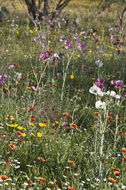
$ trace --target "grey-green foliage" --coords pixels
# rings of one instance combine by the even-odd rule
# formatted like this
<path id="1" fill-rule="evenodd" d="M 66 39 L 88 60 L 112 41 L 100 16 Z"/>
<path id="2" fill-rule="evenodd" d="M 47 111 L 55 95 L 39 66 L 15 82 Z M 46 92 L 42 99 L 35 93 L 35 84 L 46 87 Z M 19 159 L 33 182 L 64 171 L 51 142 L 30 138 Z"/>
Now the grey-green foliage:
<path id="1" fill-rule="evenodd" d="M 0 21 L 2 21 L 2 19 L 8 18 L 9 14 L 9 12 L 7 8 L 1 5 L 0 6 Z"/>

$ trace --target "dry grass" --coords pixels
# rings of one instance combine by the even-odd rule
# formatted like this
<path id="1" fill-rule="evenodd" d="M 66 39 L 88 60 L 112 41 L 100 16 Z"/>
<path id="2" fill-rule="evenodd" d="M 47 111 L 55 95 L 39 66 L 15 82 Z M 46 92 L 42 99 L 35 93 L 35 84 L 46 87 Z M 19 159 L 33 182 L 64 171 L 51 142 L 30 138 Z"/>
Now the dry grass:
<path id="1" fill-rule="evenodd" d="M 122 7 L 120 3 L 114 4 L 112 4 L 110 8 L 107 9 L 99 15 L 99 13 L 97 14 L 98 9 L 97 8 L 97 3 L 94 3 L 89 0 L 71 0 L 68 7 L 65 8 L 66 12 L 73 16 L 75 16 L 80 15 L 81 17 L 89 19 L 90 18 L 94 20 L 98 15 L 98 17 L 101 16 L 106 18 L 108 17 L 111 21 L 111 18 L 117 18 L 117 15 L 121 14 L 121 13 L 123 9 L 123 5 Z M 20 4 L 21 0 L 5 0 L 7 1 L 0 0 L 0 4 L 1 4 L 5 6 L 9 9 L 10 12 L 13 12 L 23 14 L 27 11 L 27 7 L 26 7 L 24 2 L 23 5 L 25 6 L 22 6 L 21 2 Z M 15 8 L 12 7 L 12 2 L 15 6 Z M 64 12 L 63 13 L 64 15 Z"/>

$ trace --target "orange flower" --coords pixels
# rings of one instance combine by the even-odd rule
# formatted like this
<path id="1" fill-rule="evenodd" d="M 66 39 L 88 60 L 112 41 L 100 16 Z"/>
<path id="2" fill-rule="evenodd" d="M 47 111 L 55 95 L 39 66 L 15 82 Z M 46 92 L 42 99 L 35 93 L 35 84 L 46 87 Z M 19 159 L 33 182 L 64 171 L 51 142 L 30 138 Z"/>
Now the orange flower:
<path id="1" fill-rule="evenodd" d="M 5 132 L 2 134 L 5 136 L 8 134 Z"/>
<path id="2" fill-rule="evenodd" d="M 23 141 L 19 139 L 18 141 L 21 143 L 23 143 Z"/>
<path id="3" fill-rule="evenodd" d="M 10 115 L 7 114 L 6 118 L 12 120 L 14 119 L 14 117 Z"/>
<path id="4" fill-rule="evenodd" d="M 72 123 L 69 125 L 73 128 L 71 129 L 74 129 L 78 127 L 76 124 Z"/>
<path id="5" fill-rule="evenodd" d="M 86 65 L 82 65 L 81 68 L 82 69 L 86 68 Z"/>
<path id="6" fill-rule="evenodd" d="M 51 85 L 57 87 L 57 84 L 53 84 Z"/>
<path id="7" fill-rule="evenodd" d="M 42 157 L 38 157 L 38 160 L 42 162 L 45 162 L 45 159 Z"/>
<path id="8" fill-rule="evenodd" d="M 69 161 L 66 162 L 71 166 L 75 164 L 73 161 L 69 160 Z"/>
<path id="9" fill-rule="evenodd" d="M 116 171 L 120 171 L 121 170 L 112 166 L 112 169 Z"/>
<path id="10" fill-rule="evenodd" d="M 16 147 L 16 146 L 12 144 L 9 144 L 9 146 L 13 151 Z"/>
<path id="11" fill-rule="evenodd" d="M 15 66 L 13 67 L 16 67 L 17 69 L 18 65 L 17 63 L 13 63 L 11 64 Z"/>
<path id="12" fill-rule="evenodd" d="M 122 148 L 122 153 L 126 153 L 126 148 Z"/>
<path id="13" fill-rule="evenodd" d="M 108 179 L 111 183 L 115 183 L 117 181 L 113 178 L 109 177 Z"/>
<path id="14" fill-rule="evenodd" d="M 8 56 L 11 56 L 10 52 L 9 54 L 8 52 Z"/>
<path id="15" fill-rule="evenodd" d="M 119 171 L 115 171 L 114 174 L 116 176 L 118 176 L 122 173 Z"/>
<path id="16" fill-rule="evenodd" d="M 0 178 L 3 180 L 5 180 L 9 178 L 5 175 L 0 175 Z"/>
<path id="17" fill-rule="evenodd" d="M 98 112 L 93 112 L 94 115 L 98 116 Z"/>
<path id="18" fill-rule="evenodd" d="M 20 131 L 16 131 L 16 132 L 19 137 L 21 134 L 21 132 Z"/>
<path id="19" fill-rule="evenodd" d="M 28 111 L 34 111 L 35 109 L 36 108 L 28 107 Z"/>
<path id="20" fill-rule="evenodd" d="M 27 182 L 31 187 L 33 184 L 33 182 L 29 180 L 27 180 Z"/>
<path id="21" fill-rule="evenodd" d="M 33 121 L 36 121 L 36 116 L 32 115 L 30 115 L 30 119 Z"/>
<path id="22" fill-rule="evenodd" d="M 107 116 L 107 117 L 110 122 L 113 118 L 111 116 Z"/>
<path id="23" fill-rule="evenodd" d="M 117 120 L 119 121 L 124 120 L 122 118 L 118 117 Z"/>
<path id="24" fill-rule="evenodd" d="M 63 111 L 63 116 L 66 117 L 70 116 L 69 115 L 68 113 L 64 112 Z"/>
<path id="25" fill-rule="evenodd" d="M 77 190 L 73 187 L 68 187 L 68 190 Z"/>
<path id="26" fill-rule="evenodd" d="M 124 157 L 125 162 L 126 161 L 126 157 Z"/>
<path id="27" fill-rule="evenodd" d="M 124 132 L 120 131 L 117 133 L 121 134 Z"/>
<path id="28" fill-rule="evenodd" d="M 40 182 L 44 182 L 46 180 L 44 178 L 40 177 L 38 177 L 38 179 Z"/>
<path id="29" fill-rule="evenodd" d="M 55 122 L 52 122 L 52 126 L 55 126 L 56 125 Z"/>

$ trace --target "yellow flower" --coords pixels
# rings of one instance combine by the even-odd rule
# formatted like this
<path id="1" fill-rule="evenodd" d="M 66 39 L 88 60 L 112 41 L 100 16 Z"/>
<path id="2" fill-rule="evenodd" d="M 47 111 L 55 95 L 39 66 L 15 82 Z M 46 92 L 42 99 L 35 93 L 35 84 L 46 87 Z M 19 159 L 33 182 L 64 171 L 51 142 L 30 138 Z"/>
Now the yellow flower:
<path id="1" fill-rule="evenodd" d="M 70 79 L 74 79 L 74 75 L 72 73 L 70 76 Z"/>
<path id="2" fill-rule="evenodd" d="M 31 133 L 30 136 L 35 136 L 35 134 L 33 133 Z"/>
<path id="3" fill-rule="evenodd" d="M 89 53 L 92 53 L 92 50 L 89 50 Z"/>
<path id="4" fill-rule="evenodd" d="M 6 90 L 8 90 L 8 87 L 6 86 L 3 88 Z"/>
<path id="5" fill-rule="evenodd" d="M 19 34 L 19 31 L 17 29 L 16 33 Z"/>
<path id="6" fill-rule="evenodd" d="M 46 127 L 48 126 L 44 123 L 39 123 L 39 126 L 42 127 Z"/>
<path id="7" fill-rule="evenodd" d="M 93 82 L 95 79 L 96 78 L 92 78 Z"/>
<path id="8" fill-rule="evenodd" d="M 17 127 L 17 124 L 9 124 L 9 127 Z"/>
<path id="9" fill-rule="evenodd" d="M 26 135 L 25 133 L 21 133 L 21 134 L 24 138 Z"/>
<path id="10" fill-rule="evenodd" d="M 41 132 L 38 132 L 37 135 L 38 137 L 42 137 L 43 136 Z"/>
<path id="11" fill-rule="evenodd" d="M 51 43 L 50 39 L 48 42 L 49 43 Z"/>
<path id="12" fill-rule="evenodd" d="M 32 30 L 28 31 L 32 34 L 33 34 L 33 31 Z"/>
<path id="13" fill-rule="evenodd" d="M 37 74 L 39 73 L 34 73 L 35 76 L 39 75 Z"/>
<path id="14" fill-rule="evenodd" d="M 84 92 L 85 90 L 86 89 L 82 89 L 80 90 Z"/>
<path id="15" fill-rule="evenodd" d="M 29 126 L 34 126 L 34 123 L 29 123 Z"/>
<path id="16" fill-rule="evenodd" d="M 59 122 L 57 121 L 54 122 L 57 124 L 59 124 Z"/>
<path id="17" fill-rule="evenodd" d="M 18 126 L 19 131 L 20 130 L 23 130 L 23 127 L 22 126 Z"/>

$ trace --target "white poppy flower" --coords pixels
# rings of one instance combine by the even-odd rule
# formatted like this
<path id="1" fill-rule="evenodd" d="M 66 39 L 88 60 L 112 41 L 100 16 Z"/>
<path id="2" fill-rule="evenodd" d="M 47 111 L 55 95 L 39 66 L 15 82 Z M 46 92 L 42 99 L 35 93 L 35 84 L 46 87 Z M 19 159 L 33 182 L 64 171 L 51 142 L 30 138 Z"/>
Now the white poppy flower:
<path id="1" fill-rule="evenodd" d="M 15 73 L 14 76 L 17 80 L 21 80 L 22 76 L 22 73 L 17 72 L 13 72 Z"/>
<path id="2" fill-rule="evenodd" d="M 103 93 L 101 89 L 94 84 L 89 90 L 89 92 L 96 95 L 103 96 Z"/>
<path id="3" fill-rule="evenodd" d="M 116 92 L 115 91 L 111 91 L 110 94 L 110 96 L 115 97 L 116 96 Z"/>
<path id="4" fill-rule="evenodd" d="M 99 67 L 102 67 L 103 66 L 103 62 L 101 60 L 97 60 L 96 62 L 95 60 L 95 64 Z"/>
<path id="5" fill-rule="evenodd" d="M 120 95 L 116 95 L 115 97 L 116 99 L 120 99 L 122 97 Z"/>
<path id="6" fill-rule="evenodd" d="M 95 103 L 95 107 L 98 109 L 106 109 L 106 103 L 101 101 L 98 101 Z"/>

